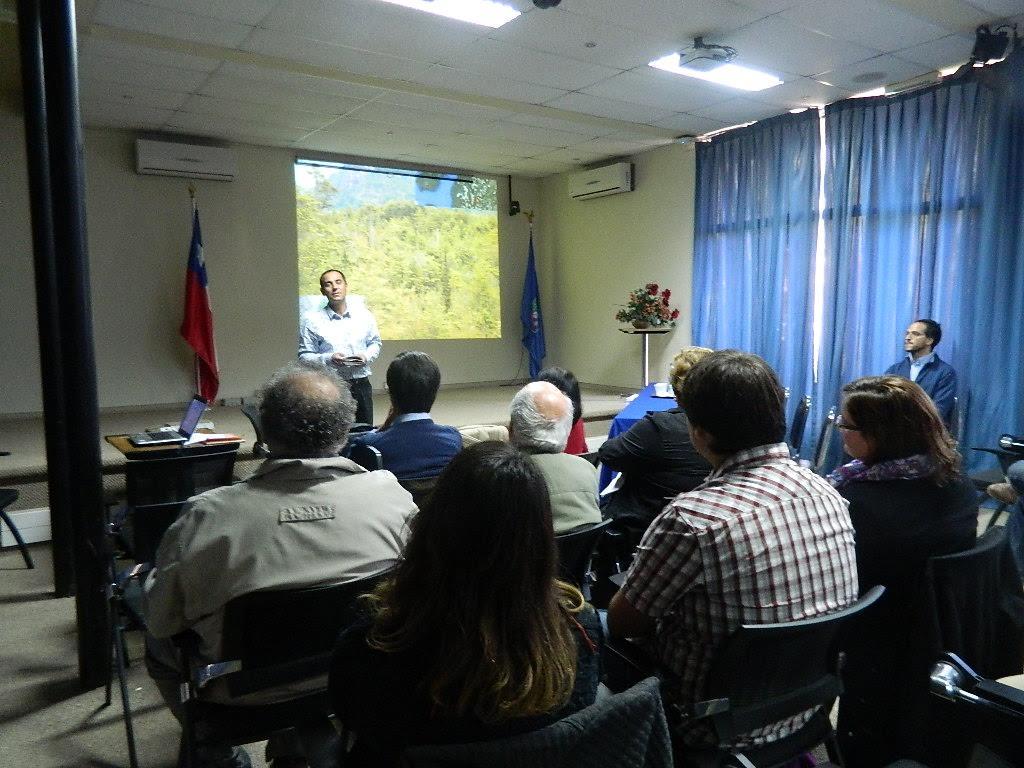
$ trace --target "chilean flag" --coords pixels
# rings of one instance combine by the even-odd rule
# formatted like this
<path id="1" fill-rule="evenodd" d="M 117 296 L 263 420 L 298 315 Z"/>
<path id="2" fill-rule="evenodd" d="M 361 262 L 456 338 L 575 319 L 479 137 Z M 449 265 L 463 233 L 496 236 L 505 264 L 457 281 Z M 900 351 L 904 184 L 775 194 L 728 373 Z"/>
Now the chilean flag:
<path id="1" fill-rule="evenodd" d="M 219 386 L 219 376 L 213 334 L 213 322 L 207 289 L 208 283 L 204 259 L 198 208 L 193 208 L 193 228 L 186 274 L 184 314 L 180 330 L 181 335 L 195 352 L 196 389 L 199 395 L 209 403 L 214 402 Z"/>

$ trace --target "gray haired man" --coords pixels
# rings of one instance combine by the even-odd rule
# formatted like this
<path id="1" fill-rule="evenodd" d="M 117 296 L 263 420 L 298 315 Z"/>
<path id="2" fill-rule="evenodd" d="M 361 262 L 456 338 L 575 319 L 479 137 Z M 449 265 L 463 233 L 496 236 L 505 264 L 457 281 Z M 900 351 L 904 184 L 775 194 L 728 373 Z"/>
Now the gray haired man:
<path id="1" fill-rule="evenodd" d="M 528 455 L 544 476 L 549 489 L 555 533 L 561 533 L 583 525 L 599 522 L 601 517 L 598 501 L 598 480 L 595 466 L 578 456 L 563 453 L 572 424 L 573 409 L 571 400 L 553 385 L 547 382 L 532 382 L 521 389 L 513 398 L 510 409 L 510 442 Z"/>
<path id="2" fill-rule="evenodd" d="M 259 412 L 271 456 L 251 476 L 238 483 L 208 491 L 190 499 L 178 520 L 168 529 L 157 552 L 155 566 L 146 579 L 147 666 L 171 711 L 180 718 L 174 653 L 168 638 L 189 628 L 199 635 L 201 655 L 208 661 L 218 660 L 225 606 L 231 599 L 256 590 L 353 581 L 379 573 L 396 564 L 408 533 L 407 523 L 416 510 L 411 497 L 389 472 L 368 472 L 354 462 L 338 456 L 354 418 L 355 404 L 346 382 L 323 363 L 299 360 L 277 371 L 261 390 Z M 203 758 L 206 765 L 247 766 L 247 756 L 227 746 Z"/>

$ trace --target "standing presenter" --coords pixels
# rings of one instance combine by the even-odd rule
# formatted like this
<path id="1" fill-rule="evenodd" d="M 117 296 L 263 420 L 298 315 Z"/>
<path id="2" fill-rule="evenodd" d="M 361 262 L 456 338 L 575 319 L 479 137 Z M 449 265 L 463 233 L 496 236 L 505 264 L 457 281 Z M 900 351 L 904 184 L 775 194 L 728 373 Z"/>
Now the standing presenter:
<path id="1" fill-rule="evenodd" d="M 369 366 L 381 353 L 381 339 L 375 318 L 359 296 L 348 298 L 346 276 L 338 269 L 329 269 L 320 276 L 320 291 L 327 299 L 327 306 L 307 313 L 301 318 L 298 355 L 301 359 L 318 359 L 333 367 L 349 382 L 357 407 L 355 417 L 357 423 L 373 424 L 372 390 L 368 378 L 371 373 Z"/>

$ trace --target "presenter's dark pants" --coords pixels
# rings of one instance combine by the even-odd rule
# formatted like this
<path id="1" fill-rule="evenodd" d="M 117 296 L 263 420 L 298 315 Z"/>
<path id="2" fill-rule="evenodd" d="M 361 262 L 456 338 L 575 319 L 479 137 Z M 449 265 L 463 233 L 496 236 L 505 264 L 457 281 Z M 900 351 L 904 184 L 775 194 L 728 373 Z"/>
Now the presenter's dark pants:
<path id="1" fill-rule="evenodd" d="M 368 376 L 350 380 L 350 389 L 356 404 L 355 422 L 373 425 L 373 412 L 372 389 Z"/>

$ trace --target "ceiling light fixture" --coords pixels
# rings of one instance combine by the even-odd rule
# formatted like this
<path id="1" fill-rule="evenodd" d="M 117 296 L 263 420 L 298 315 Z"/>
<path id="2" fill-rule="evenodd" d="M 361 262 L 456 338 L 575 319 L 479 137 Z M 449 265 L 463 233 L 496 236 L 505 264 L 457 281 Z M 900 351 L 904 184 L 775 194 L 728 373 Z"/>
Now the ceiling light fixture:
<path id="1" fill-rule="evenodd" d="M 976 40 L 971 56 L 971 62 L 991 63 L 1004 58 L 1011 41 L 1017 42 L 1017 31 L 1016 24 L 998 25 L 994 30 L 987 25 L 980 25 L 976 30 Z"/>
<path id="2" fill-rule="evenodd" d="M 887 91 L 885 86 L 881 86 L 876 88 L 857 93 L 852 95 L 851 98 L 866 98 L 886 95 Z"/>
<path id="3" fill-rule="evenodd" d="M 650 61 L 648 66 L 729 87 L 750 91 L 759 91 L 782 84 L 782 80 L 773 75 L 736 64 L 731 63 L 737 55 L 736 49 L 728 46 L 704 43 L 703 38 L 698 37 L 694 41 L 694 47 Z"/>
<path id="4" fill-rule="evenodd" d="M 498 28 L 521 15 L 520 11 L 507 5 L 489 0 L 382 0 L 385 2 L 445 17 L 493 28 Z"/>

